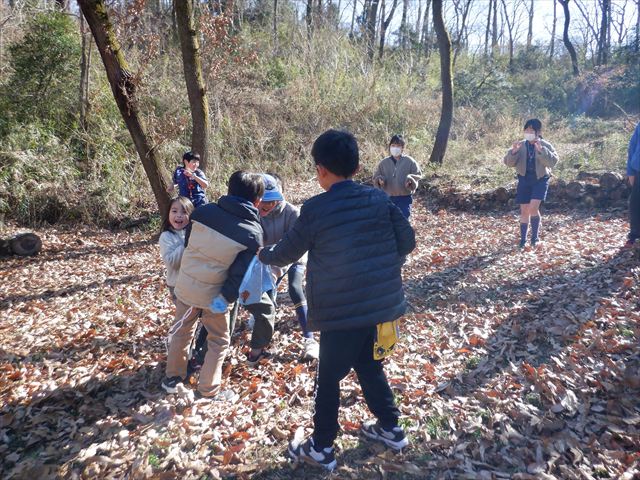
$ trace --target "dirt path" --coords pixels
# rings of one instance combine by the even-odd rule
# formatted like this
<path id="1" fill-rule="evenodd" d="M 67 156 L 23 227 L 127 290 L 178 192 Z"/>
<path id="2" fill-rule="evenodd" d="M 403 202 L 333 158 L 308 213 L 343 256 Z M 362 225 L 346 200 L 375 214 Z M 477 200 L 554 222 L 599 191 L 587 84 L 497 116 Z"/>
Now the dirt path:
<path id="1" fill-rule="evenodd" d="M 402 343 L 385 367 L 403 414 L 402 424 L 409 431 L 413 446 L 398 456 L 363 439 L 356 433 L 360 422 L 370 417 L 353 376 L 344 381 L 337 457 L 340 467 L 333 478 L 532 478 L 635 478 L 640 458 L 640 262 L 633 252 L 619 252 L 626 229 L 620 213 L 552 212 L 542 220 L 545 244 L 542 250 L 519 252 L 515 250 L 517 221 L 513 214 L 428 213 L 418 202 L 413 219 L 420 242 L 404 271 L 411 312 L 404 320 Z M 159 389 L 165 358 L 163 339 L 171 319 L 172 306 L 162 282 L 163 271 L 157 248 L 149 233 L 73 232 L 48 229 L 39 231 L 45 248 L 37 258 L 7 258 L 0 263 L 0 470 L 2 478 L 229 478 L 323 478 L 322 472 L 310 466 L 298 466 L 295 472 L 284 456 L 286 441 L 298 428 L 311 426 L 314 365 L 298 362 L 301 338 L 285 291 L 279 294 L 285 306 L 280 309 L 271 362 L 254 369 L 242 364 L 249 337 L 242 324 L 234 336 L 226 371 L 227 385 L 242 395 L 233 406 L 193 400 L 190 394 L 167 396 Z"/>

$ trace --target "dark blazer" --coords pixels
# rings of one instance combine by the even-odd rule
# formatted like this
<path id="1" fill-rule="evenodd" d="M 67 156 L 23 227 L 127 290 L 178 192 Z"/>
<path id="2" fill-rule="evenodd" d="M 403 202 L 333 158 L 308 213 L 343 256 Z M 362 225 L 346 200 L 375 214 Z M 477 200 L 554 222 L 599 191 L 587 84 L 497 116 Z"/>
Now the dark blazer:
<path id="1" fill-rule="evenodd" d="M 404 257 L 415 248 L 415 233 L 407 220 L 384 192 L 349 180 L 332 185 L 329 191 L 307 200 L 301 208 L 300 217 L 277 245 L 261 251 L 260 258 L 263 263 L 283 266 L 295 262 L 307 251 L 309 252 L 306 289 L 308 305 L 308 328 L 313 331 L 356 329 L 397 319 L 405 313 L 406 305 L 402 284 L 401 269 Z"/>

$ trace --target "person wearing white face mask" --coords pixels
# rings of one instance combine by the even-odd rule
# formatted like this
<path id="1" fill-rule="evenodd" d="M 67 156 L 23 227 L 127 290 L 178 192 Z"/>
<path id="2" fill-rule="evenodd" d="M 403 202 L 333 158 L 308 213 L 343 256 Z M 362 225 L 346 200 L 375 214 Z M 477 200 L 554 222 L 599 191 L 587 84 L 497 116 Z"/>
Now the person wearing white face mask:
<path id="1" fill-rule="evenodd" d="M 540 214 L 539 207 L 546 198 L 551 171 L 558 161 L 558 156 L 553 146 L 541 138 L 542 124 L 540 120 L 535 118 L 527 120 L 524 126 L 524 140 L 515 142 L 507 152 L 503 161 L 508 166 L 516 168 L 518 180 L 516 195 L 516 201 L 520 206 L 520 239 L 519 246 L 522 250 L 526 245 L 527 234 L 529 223 L 531 223 L 531 246 L 535 247 L 539 241 L 540 221 Z"/>
<path id="2" fill-rule="evenodd" d="M 423 177 L 420 167 L 412 157 L 403 154 L 405 145 L 405 141 L 402 135 L 393 135 L 389 143 L 389 148 L 390 156 L 383 159 L 379 164 L 373 178 L 373 185 L 381 189 L 387 193 L 394 204 L 399 208 L 407 220 L 410 216 L 412 200 L 412 195 L 417 189 L 419 180 Z"/>

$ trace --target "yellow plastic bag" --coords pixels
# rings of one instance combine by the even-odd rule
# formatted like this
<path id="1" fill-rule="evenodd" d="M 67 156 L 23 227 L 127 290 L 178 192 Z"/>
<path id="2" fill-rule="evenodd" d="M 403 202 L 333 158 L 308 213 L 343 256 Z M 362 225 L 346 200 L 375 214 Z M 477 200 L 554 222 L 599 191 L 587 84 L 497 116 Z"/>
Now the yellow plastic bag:
<path id="1" fill-rule="evenodd" d="M 373 356 L 374 360 L 380 360 L 385 358 L 391 354 L 399 338 L 399 329 L 398 320 L 387 322 L 377 325 L 376 336 L 373 347 Z"/>

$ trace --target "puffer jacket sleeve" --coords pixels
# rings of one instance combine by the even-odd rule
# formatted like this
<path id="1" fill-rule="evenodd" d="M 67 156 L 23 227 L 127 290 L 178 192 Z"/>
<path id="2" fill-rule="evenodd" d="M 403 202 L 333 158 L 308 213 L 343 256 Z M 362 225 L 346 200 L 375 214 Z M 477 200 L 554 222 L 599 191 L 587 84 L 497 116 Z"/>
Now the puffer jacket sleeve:
<path id="1" fill-rule="evenodd" d="M 303 256 L 305 252 L 309 250 L 311 246 L 311 237 L 304 213 L 304 206 L 298 218 L 295 222 L 290 230 L 284 234 L 283 238 L 275 245 L 267 249 L 261 250 L 259 257 L 260 261 L 268 265 L 273 265 L 282 267 L 294 263 Z"/>
<path id="2" fill-rule="evenodd" d="M 221 293 L 228 302 L 232 303 L 237 300 L 239 293 L 239 289 L 243 278 L 256 252 L 248 249 L 237 255 L 237 256 L 229 268 L 227 278 L 222 286 Z"/>
<path id="3" fill-rule="evenodd" d="M 415 249 L 416 244 L 415 237 L 415 231 L 396 205 L 389 201 L 390 214 L 396 240 L 396 242 L 399 256 L 405 256 Z"/>

